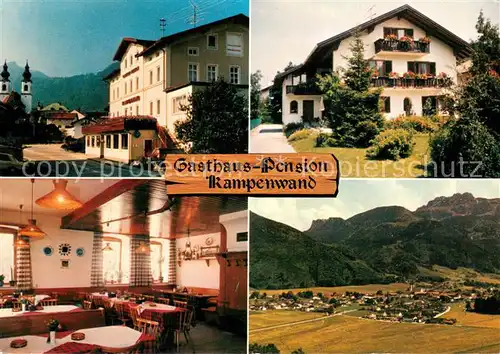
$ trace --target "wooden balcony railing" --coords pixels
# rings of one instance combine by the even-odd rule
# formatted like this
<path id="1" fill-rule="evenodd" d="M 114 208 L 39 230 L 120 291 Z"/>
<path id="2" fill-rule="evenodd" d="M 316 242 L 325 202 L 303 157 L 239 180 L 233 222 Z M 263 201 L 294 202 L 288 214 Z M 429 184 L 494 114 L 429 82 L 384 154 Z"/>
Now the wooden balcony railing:
<path id="1" fill-rule="evenodd" d="M 317 80 L 313 79 L 314 80 L 309 80 L 305 82 L 301 83 L 297 85 L 287 85 L 286 88 L 286 94 L 303 95 L 317 95 L 321 94 L 321 91 L 316 84 Z"/>
<path id="2" fill-rule="evenodd" d="M 374 41 L 375 47 L 375 53 L 379 53 L 381 51 L 399 52 L 420 53 L 430 53 L 430 43 L 426 43 L 418 41 L 408 42 L 402 41 L 398 39 L 391 40 L 381 39 Z"/>

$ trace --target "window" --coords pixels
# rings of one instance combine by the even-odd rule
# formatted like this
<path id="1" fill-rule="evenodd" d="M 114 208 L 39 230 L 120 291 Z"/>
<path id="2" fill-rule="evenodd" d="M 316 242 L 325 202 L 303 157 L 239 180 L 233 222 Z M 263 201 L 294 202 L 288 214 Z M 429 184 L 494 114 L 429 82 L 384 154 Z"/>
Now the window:
<path id="1" fill-rule="evenodd" d="M 368 63 L 370 69 L 375 70 L 377 71 L 379 76 L 384 77 L 390 76 L 389 75 L 389 73 L 392 72 L 392 61 L 386 61 L 380 60 L 374 61 L 376 60 L 370 60 Z"/>
<path id="2" fill-rule="evenodd" d="M 188 81 L 190 82 L 194 82 L 198 81 L 198 63 L 189 63 L 188 66 Z"/>
<path id="3" fill-rule="evenodd" d="M 125 81 L 124 86 L 124 92 L 126 96 L 127 94 L 127 84 Z"/>
<path id="4" fill-rule="evenodd" d="M 128 149 L 128 134 L 121 134 L 121 149 L 125 149 L 124 150 Z"/>
<path id="5" fill-rule="evenodd" d="M 160 113 L 161 101 L 159 100 L 157 100 L 157 107 L 156 112 L 157 110 L 157 115 L 161 114 Z"/>
<path id="6" fill-rule="evenodd" d="M 157 81 L 158 83 L 161 79 L 161 74 L 160 67 L 157 67 Z"/>
<path id="7" fill-rule="evenodd" d="M 139 90 L 139 77 L 136 77 L 136 90 Z"/>
<path id="8" fill-rule="evenodd" d="M 4 282 L 7 283 L 11 280 L 11 269 L 13 270 L 15 266 L 14 264 L 15 260 L 14 253 L 15 249 L 14 248 L 14 234 L 6 233 L 0 233 L 0 274 L 3 274 L 5 277 Z"/>
<path id="9" fill-rule="evenodd" d="M 125 68 L 127 68 L 127 58 L 125 58 L 124 65 Z"/>
<path id="10" fill-rule="evenodd" d="M 111 137 L 110 135 L 106 135 L 105 137 L 106 141 L 106 148 L 109 148 L 107 149 L 111 148 Z"/>
<path id="11" fill-rule="evenodd" d="M 114 136 L 113 134 L 113 149 L 119 149 L 119 135 L 115 134 Z"/>
<path id="12" fill-rule="evenodd" d="M 239 232 L 241 233 L 237 233 L 237 242 L 241 242 L 248 241 L 248 232 Z"/>
<path id="13" fill-rule="evenodd" d="M 421 74 L 436 75 L 436 64 L 433 62 L 408 62 L 407 65 L 408 71 L 411 71 L 418 74 Z"/>
<path id="14" fill-rule="evenodd" d="M 136 109 L 136 115 L 139 115 L 139 107 L 137 104 Z"/>
<path id="15" fill-rule="evenodd" d="M 150 69 L 149 74 L 149 84 L 152 85 L 153 83 L 153 73 Z"/>
<path id="16" fill-rule="evenodd" d="M 383 105 L 383 112 L 386 113 L 390 113 L 391 110 L 390 105 L 390 97 L 381 97 L 381 98 Z"/>
<path id="17" fill-rule="evenodd" d="M 130 55 L 130 63 L 132 66 L 133 62 L 133 55 Z"/>
<path id="18" fill-rule="evenodd" d="M 91 146 L 94 147 L 95 147 L 95 136 L 92 136 L 91 139 Z"/>
<path id="19" fill-rule="evenodd" d="M 188 56 L 198 56 L 199 54 L 199 52 L 198 47 L 188 47 L 187 52 L 188 52 Z"/>
<path id="20" fill-rule="evenodd" d="M 422 114 L 425 116 L 431 116 L 436 114 L 437 113 L 438 105 L 438 101 L 436 96 L 423 96 L 422 99 Z"/>
<path id="21" fill-rule="evenodd" d="M 96 146 L 99 147 L 100 147 L 100 143 L 101 143 L 100 139 L 101 137 L 100 136 L 96 136 Z"/>
<path id="22" fill-rule="evenodd" d="M 125 108 L 124 113 L 126 117 L 128 114 L 128 108 Z"/>
<path id="23" fill-rule="evenodd" d="M 164 281 L 163 276 L 164 274 L 168 274 L 168 262 L 165 261 L 165 254 L 167 247 L 163 240 L 159 241 L 151 241 L 150 245 L 151 251 L 150 253 L 151 269 L 153 280 L 154 282 Z"/>
<path id="24" fill-rule="evenodd" d="M 128 272 L 130 268 L 130 240 L 127 236 L 116 235 L 116 236 L 103 238 L 103 275 L 105 283 L 112 283 L 125 284 L 129 283 L 130 275 Z"/>
<path id="25" fill-rule="evenodd" d="M 156 57 L 159 57 L 160 55 L 160 51 L 156 52 Z"/>
<path id="26" fill-rule="evenodd" d="M 214 64 L 208 64 L 207 67 L 207 81 L 209 82 L 216 81 L 218 78 L 218 66 Z"/>
<path id="27" fill-rule="evenodd" d="M 399 38 L 405 36 L 413 38 L 413 29 L 401 28 L 390 28 L 384 27 L 384 38 L 388 36 L 389 35 L 395 35 Z"/>
<path id="28" fill-rule="evenodd" d="M 92 137 L 88 136 L 86 138 L 86 143 L 87 147 L 90 147 L 91 142 L 91 138 Z"/>
<path id="29" fill-rule="evenodd" d="M 150 105 L 150 115 L 153 115 L 153 103 L 151 100 Z"/>
<path id="30" fill-rule="evenodd" d="M 117 88 L 117 98 L 119 98 L 120 97 L 119 92 L 119 88 Z"/>
<path id="31" fill-rule="evenodd" d="M 240 67 L 238 66 L 230 66 L 229 77 L 230 80 L 228 81 L 232 84 L 239 84 L 240 82 Z"/>
<path id="32" fill-rule="evenodd" d="M 176 97 L 173 98 L 173 113 L 176 114 L 181 112 L 182 110 L 182 105 L 183 107 L 186 103 L 186 96 L 184 95 Z"/>
<path id="33" fill-rule="evenodd" d="M 413 112 L 412 107 L 412 103 L 410 99 L 411 98 L 406 97 L 405 99 L 404 97 L 403 105 L 404 111 L 406 116 L 408 116 L 412 115 Z"/>
<path id="34" fill-rule="evenodd" d="M 216 50 L 218 49 L 218 35 L 216 34 L 208 34 L 207 37 L 207 49 Z"/>
<path id="35" fill-rule="evenodd" d="M 6 91 L 7 89 L 7 85 L 6 84 L 2 84 L 2 91 Z"/>
<path id="36" fill-rule="evenodd" d="M 298 102 L 294 100 L 290 102 L 290 113 L 293 114 L 297 114 L 298 112 Z"/>
<path id="37" fill-rule="evenodd" d="M 240 33 L 227 33 L 226 40 L 226 55 L 231 56 L 243 56 L 243 35 Z"/>
<path id="38" fill-rule="evenodd" d="M 26 93 L 29 89 L 28 90 L 28 85 L 25 84 L 24 86 L 24 90 Z"/>
<path id="39" fill-rule="evenodd" d="M 130 93 L 134 92 L 133 91 L 133 83 L 131 79 L 129 82 Z"/>

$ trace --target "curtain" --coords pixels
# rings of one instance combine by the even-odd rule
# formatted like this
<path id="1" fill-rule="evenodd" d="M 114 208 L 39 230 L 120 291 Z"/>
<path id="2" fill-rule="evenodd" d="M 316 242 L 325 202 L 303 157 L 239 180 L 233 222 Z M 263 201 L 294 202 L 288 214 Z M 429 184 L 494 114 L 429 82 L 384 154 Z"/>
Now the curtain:
<path id="1" fill-rule="evenodd" d="M 176 284 L 176 240 L 175 238 L 173 239 L 169 239 L 168 260 L 169 260 L 168 271 L 168 284 L 171 285 L 175 286 Z"/>
<path id="2" fill-rule="evenodd" d="M 98 232 L 94 232 L 93 245 L 92 257 L 91 270 L 91 287 L 101 287 L 104 285 L 103 268 L 103 250 L 102 252 L 103 244 L 103 234 Z"/>
<path id="3" fill-rule="evenodd" d="M 130 268 L 130 287 L 146 287 L 152 285 L 151 258 L 149 253 L 137 253 L 136 250 L 143 244 L 149 247 L 150 245 L 150 240 L 149 236 L 139 235 L 133 235 L 131 239 L 130 254 L 131 263 Z"/>
<path id="4" fill-rule="evenodd" d="M 29 290 L 33 288 L 32 283 L 32 269 L 31 265 L 30 242 L 29 237 L 22 236 L 18 236 L 18 239 L 24 240 L 25 246 L 21 247 L 17 247 L 16 252 L 16 274 L 17 286 L 19 290 Z"/>

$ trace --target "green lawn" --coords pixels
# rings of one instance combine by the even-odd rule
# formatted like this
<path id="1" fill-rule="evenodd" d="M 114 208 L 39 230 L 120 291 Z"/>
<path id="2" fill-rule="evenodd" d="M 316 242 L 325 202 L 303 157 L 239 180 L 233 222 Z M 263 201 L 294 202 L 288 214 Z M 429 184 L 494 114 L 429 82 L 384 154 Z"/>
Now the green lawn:
<path id="1" fill-rule="evenodd" d="M 420 133 L 415 135 L 415 146 L 412 155 L 408 158 L 397 161 L 385 160 L 370 160 L 366 158 L 366 153 L 367 149 L 351 148 L 324 147 L 318 148 L 314 147 L 315 138 L 313 137 L 291 142 L 291 144 L 297 152 L 310 152 L 334 154 L 340 162 L 341 177 L 358 177 L 381 178 L 391 177 L 400 178 L 412 178 L 425 176 L 425 171 L 423 166 L 431 161 L 429 147 L 429 134 Z"/>

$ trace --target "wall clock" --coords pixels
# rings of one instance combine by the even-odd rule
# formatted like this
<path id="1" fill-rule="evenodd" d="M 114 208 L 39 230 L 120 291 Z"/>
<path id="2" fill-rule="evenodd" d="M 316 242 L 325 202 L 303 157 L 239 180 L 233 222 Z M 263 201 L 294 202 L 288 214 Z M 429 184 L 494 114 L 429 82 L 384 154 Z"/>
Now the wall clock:
<path id="1" fill-rule="evenodd" d="M 53 253 L 53 248 L 49 246 L 43 248 L 43 253 L 47 256 L 51 256 Z"/>
<path id="2" fill-rule="evenodd" d="M 206 245 L 210 246 L 211 245 L 212 245 L 214 241 L 212 237 L 208 237 L 205 241 Z"/>
<path id="3" fill-rule="evenodd" d="M 85 253 L 85 251 L 83 247 L 79 247 L 81 248 L 77 248 L 76 251 L 76 255 L 80 257 L 82 257 Z"/>
<path id="4" fill-rule="evenodd" d="M 133 135 L 134 135 L 135 138 L 139 138 L 141 135 L 140 131 L 136 130 L 135 130 Z"/>
<path id="5" fill-rule="evenodd" d="M 71 253 L 71 246 L 67 243 L 63 243 L 59 245 L 59 254 L 62 256 L 69 256 Z"/>

